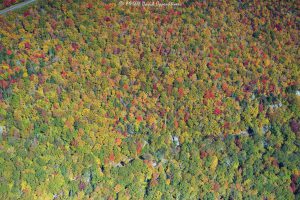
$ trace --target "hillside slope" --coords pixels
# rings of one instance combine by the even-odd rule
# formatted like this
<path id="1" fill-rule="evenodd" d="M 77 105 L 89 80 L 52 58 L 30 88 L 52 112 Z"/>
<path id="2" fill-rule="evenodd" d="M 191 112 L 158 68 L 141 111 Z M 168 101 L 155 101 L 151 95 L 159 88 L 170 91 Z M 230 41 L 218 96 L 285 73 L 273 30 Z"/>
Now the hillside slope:
<path id="1" fill-rule="evenodd" d="M 154 6 L 150 7 L 113 3 L 105 3 L 95 0 L 80 1 L 76 0 L 59 1 L 47 0 L 24 10 L 0 17 L 0 199 L 201 199 L 299 199 L 300 153 L 299 38 L 299 6 L 295 1 L 283 2 L 279 1 L 259 2 L 235 1 L 231 3 L 210 1 L 201 3 L 184 3 L 180 6 Z"/>

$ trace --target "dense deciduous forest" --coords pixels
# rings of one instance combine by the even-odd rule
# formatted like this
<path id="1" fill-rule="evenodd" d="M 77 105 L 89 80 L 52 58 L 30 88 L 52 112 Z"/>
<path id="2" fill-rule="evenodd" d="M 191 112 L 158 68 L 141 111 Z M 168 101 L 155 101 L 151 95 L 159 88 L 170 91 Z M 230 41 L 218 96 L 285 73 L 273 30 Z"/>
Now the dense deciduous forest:
<path id="1" fill-rule="evenodd" d="M 299 1 L 172 1 L 182 6 L 145 7 L 128 5 L 125 0 L 121 6 L 118 1 L 78 0 L 45 0 L 20 10 L 0 16 L 0 199 L 140 199 L 204 199 L 208 200 L 221 199 L 300 199 L 300 131 L 299 8 Z M 18 2 L 4 0 L 0 9 Z"/>

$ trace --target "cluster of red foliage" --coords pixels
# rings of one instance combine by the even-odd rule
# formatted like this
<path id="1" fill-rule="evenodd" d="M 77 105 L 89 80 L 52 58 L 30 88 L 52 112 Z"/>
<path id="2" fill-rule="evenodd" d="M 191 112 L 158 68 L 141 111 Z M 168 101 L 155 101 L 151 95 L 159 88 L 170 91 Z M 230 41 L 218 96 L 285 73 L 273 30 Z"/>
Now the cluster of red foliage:
<path id="1" fill-rule="evenodd" d="M 25 17 L 30 16 L 30 11 L 28 10 L 24 12 L 23 15 Z"/>
<path id="2" fill-rule="evenodd" d="M 215 98 L 215 94 L 211 91 L 210 90 L 206 91 L 206 92 L 204 96 L 205 99 L 214 99 Z"/>
<path id="3" fill-rule="evenodd" d="M 142 116 L 138 116 L 137 119 L 138 122 L 141 122 L 143 120 Z"/>
<path id="4" fill-rule="evenodd" d="M 295 175 L 292 175 L 290 187 L 290 190 L 294 193 L 298 192 L 297 191 L 297 184 L 298 176 L 294 174 Z"/>
<path id="5" fill-rule="evenodd" d="M 12 53 L 12 51 L 10 50 L 8 50 L 6 51 L 7 55 L 11 55 Z"/>
<path id="6" fill-rule="evenodd" d="M 88 9 L 92 9 L 93 8 L 93 4 L 89 3 L 88 2 L 87 7 Z"/>
<path id="7" fill-rule="evenodd" d="M 214 113 L 216 115 L 220 115 L 222 113 L 220 109 L 219 108 L 215 108 Z"/>
<path id="8" fill-rule="evenodd" d="M 29 42 L 26 42 L 25 44 L 25 48 L 28 49 L 30 49 L 31 46 Z"/>
<path id="9" fill-rule="evenodd" d="M 3 3 L 4 7 L 8 7 L 16 3 L 16 0 L 4 0 Z"/>
<path id="10" fill-rule="evenodd" d="M 141 142 L 137 142 L 137 144 L 135 145 L 137 145 L 136 149 L 137 155 L 141 154 L 142 148 L 143 146 Z"/>

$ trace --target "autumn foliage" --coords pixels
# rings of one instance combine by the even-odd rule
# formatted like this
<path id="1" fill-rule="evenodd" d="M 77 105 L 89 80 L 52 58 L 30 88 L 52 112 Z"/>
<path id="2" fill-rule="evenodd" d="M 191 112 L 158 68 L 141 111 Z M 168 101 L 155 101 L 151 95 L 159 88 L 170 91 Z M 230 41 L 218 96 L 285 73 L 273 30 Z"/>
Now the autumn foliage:
<path id="1" fill-rule="evenodd" d="M 181 199 L 299 199 L 300 161 L 300 114 L 299 25 L 297 1 L 172 1 L 181 5 L 147 6 L 131 5 L 127 2 L 88 0 L 47 0 L 34 3 L 23 9 L 0 16 L 0 195 L 0 199 Z M 0 1 L 1 9 L 21 1 L 6 0 Z M 136 1 L 140 3 L 151 1 Z"/>

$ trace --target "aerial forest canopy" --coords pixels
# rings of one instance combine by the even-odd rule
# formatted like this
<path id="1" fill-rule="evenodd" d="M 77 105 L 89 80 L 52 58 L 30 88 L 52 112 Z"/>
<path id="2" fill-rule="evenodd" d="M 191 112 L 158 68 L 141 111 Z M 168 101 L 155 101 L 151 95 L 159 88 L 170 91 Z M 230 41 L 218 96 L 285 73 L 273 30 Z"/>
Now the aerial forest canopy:
<path id="1" fill-rule="evenodd" d="M 245 199 L 249 200 L 300 199 L 300 122 L 299 1 L 281 1 L 277 0 L 263 1 L 166 1 L 147 6 L 141 1 L 59 0 L 39 0 L 34 3 L 18 10 L 0 15 L 0 199 L 7 200 L 14 199 L 48 199 L 169 200 L 186 200 Z M 23 1 L 3 0 L 0 9 Z"/>

